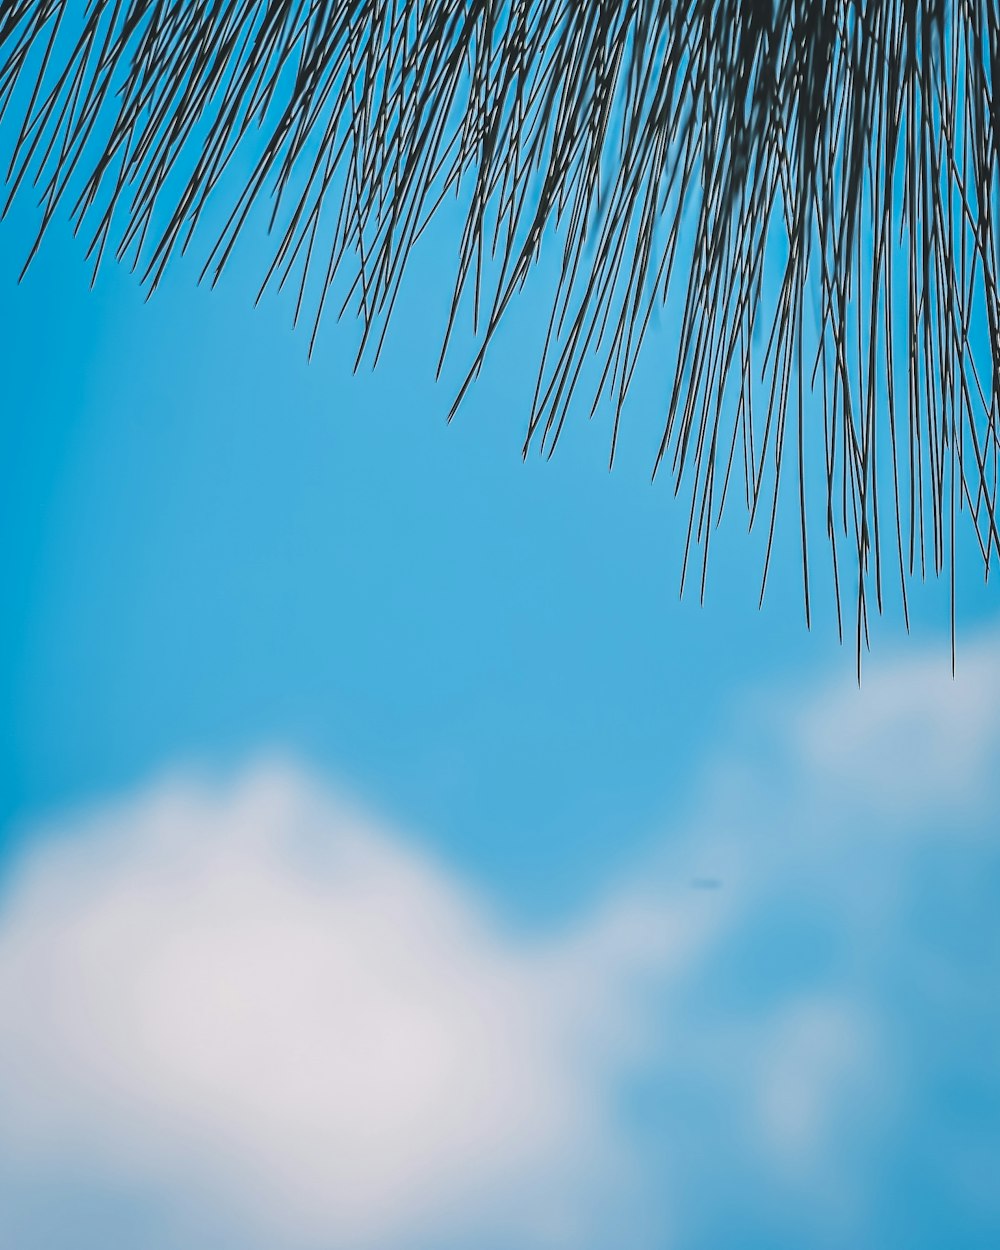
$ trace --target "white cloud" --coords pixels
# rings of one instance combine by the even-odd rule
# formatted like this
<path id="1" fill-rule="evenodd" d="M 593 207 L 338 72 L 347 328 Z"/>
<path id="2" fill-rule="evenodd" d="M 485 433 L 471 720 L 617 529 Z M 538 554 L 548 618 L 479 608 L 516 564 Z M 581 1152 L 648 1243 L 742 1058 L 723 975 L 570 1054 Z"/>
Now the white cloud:
<path id="1" fill-rule="evenodd" d="M 664 905 L 612 900 L 593 920 L 559 942 L 525 944 L 503 934 L 481 903 L 443 869 L 291 770 L 271 765 L 218 792 L 179 783 L 165 784 L 47 839 L 32 852 L 0 918 L 0 1147 L 29 1175 L 82 1161 L 96 1174 L 151 1180 L 280 1231 L 284 1242 L 385 1245 L 501 1228 L 523 1240 L 580 1242 L 625 1161 L 616 1139 L 611 1090 L 636 1038 L 628 1019 L 631 979 L 690 954 L 710 934 L 704 917 Z"/>
<path id="2" fill-rule="evenodd" d="M 854 1091 L 864 1088 L 873 1066 L 873 1046 L 864 1014 L 852 1002 L 822 999 L 797 1001 L 770 1023 L 766 1047 L 759 1048 L 760 1069 L 757 1082 L 758 1106 L 757 1120 L 764 1143 L 781 1157 L 786 1168 L 795 1169 L 803 1165 L 814 1170 L 818 1163 L 828 1163 L 825 1155 L 830 1143 L 838 1138 L 837 1122 L 849 1117 L 848 1103 Z"/>
<path id="3" fill-rule="evenodd" d="M 847 797 L 886 814 L 905 819 L 947 807 L 973 810 L 988 798 L 1000 747 L 1000 638 L 988 635 L 977 642 L 962 644 L 954 678 L 947 649 L 939 648 L 872 665 L 859 688 L 841 682 L 819 693 L 801 712 L 788 712 L 792 743 L 811 772 L 841 787 Z"/>

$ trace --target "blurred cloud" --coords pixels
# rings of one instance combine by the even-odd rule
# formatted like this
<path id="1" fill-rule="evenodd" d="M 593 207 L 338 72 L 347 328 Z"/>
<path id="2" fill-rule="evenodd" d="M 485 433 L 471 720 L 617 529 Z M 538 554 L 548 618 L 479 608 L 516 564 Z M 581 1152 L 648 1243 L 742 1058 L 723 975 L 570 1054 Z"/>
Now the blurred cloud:
<path id="1" fill-rule="evenodd" d="M 690 955 L 712 930 L 710 914 L 616 899 L 561 941 L 529 943 L 504 934 L 485 906 L 443 868 L 291 767 L 271 762 L 249 770 L 237 784 L 216 790 L 174 780 L 68 826 L 38 843 L 11 889 L 0 930 L 0 1143 L 30 1177 L 60 1167 L 167 1183 L 172 1203 L 223 1202 L 238 1221 L 267 1226 L 286 1244 L 384 1245 L 499 1230 L 528 1242 L 583 1244 L 623 1166 L 610 1098 L 614 1076 L 635 1044 L 632 980 Z"/>
<path id="2" fill-rule="evenodd" d="M 860 689 L 840 684 L 823 691 L 797 714 L 791 713 L 792 739 L 810 772 L 849 788 L 851 800 L 873 806 L 884 814 L 904 819 L 926 814 L 928 807 L 975 810 L 992 799 L 1000 756 L 1000 640 L 991 635 L 962 645 L 955 676 L 943 648 L 871 666 Z"/>
<path id="3" fill-rule="evenodd" d="M 295 764 L 264 760 L 224 786 L 177 777 L 33 835 L 0 903 L 0 1201 L 15 1216 L 18 1247 L 81 1250 L 85 1220 L 53 1221 L 54 1195 L 89 1193 L 95 1246 L 122 1227 L 122 1194 L 144 1211 L 159 1203 L 159 1242 L 140 1224 L 143 1247 L 358 1247 L 619 1245 L 698 1245 L 699 1219 L 726 1209 L 757 1212 L 772 1244 L 871 1244 L 876 1194 L 894 1167 L 953 1187 L 940 1202 L 969 1203 L 970 1178 L 993 1167 L 1000 1088 L 989 1043 L 1000 1021 L 987 990 L 1000 970 L 992 892 L 1000 857 L 988 838 L 953 855 L 951 821 L 938 819 L 920 841 L 881 835 L 961 804 L 968 813 L 988 805 L 991 770 L 1000 746 L 1000 645 L 988 639 L 966 651 L 954 686 L 944 650 L 871 671 L 862 690 L 826 686 L 784 703 L 748 749 L 733 743 L 708 762 L 685 821 L 634 880 L 609 887 L 574 924 L 548 935 L 515 930 L 448 867 Z M 934 1093 L 958 1084 L 980 1109 L 973 1127 L 964 1103 Z M 96 1192 L 115 1196 L 114 1221 L 91 1209 Z"/>
<path id="4" fill-rule="evenodd" d="M 859 1077 L 863 1081 L 874 1065 L 871 1038 L 867 1036 L 865 1016 L 847 1001 L 805 999 L 785 1011 L 772 1024 L 767 1051 L 762 1054 L 758 1082 L 758 1119 L 763 1143 L 778 1154 L 786 1168 L 814 1168 L 819 1163 L 830 1165 L 825 1153 L 836 1136 L 836 1125 L 844 1094 Z"/>

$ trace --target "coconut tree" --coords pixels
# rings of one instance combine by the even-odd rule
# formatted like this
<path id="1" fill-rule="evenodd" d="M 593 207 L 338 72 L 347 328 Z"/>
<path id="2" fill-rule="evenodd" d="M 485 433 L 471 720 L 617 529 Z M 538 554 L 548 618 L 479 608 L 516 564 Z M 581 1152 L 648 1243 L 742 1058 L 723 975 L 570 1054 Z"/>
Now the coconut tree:
<path id="1" fill-rule="evenodd" d="M 326 309 L 358 315 L 362 358 L 377 359 L 411 252 L 446 197 L 461 206 L 445 352 L 457 320 L 470 320 L 477 344 L 455 406 L 473 383 L 505 316 L 542 255 L 557 270 L 524 447 L 552 453 L 568 416 L 608 411 L 611 461 L 644 345 L 668 356 L 661 439 L 653 466 L 687 497 L 684 575 L 704 580 L 711 534 L 735 498 L 766 537 L 765 582 L 777 518 L 797 514 L 806 615 L 809 611 L 816 534 L 829 555 L 839 625 L 843 592 L 853 605 L 860 655 L 871 597 L 906 596 L 912 578 L 950 570 L 953 605 L 956 541 L 976 545 L 986 574 L 1000 551 L 996 509 L 1000 418 L 1000 296 L 997 289 L 1000 188 L 1000 8 L 995 0 L 470 0 L 6 0 L 0 11 L 0 104 L 10 151 L 9 198 L 30 191 L 39 198 L 39 240 L 61 206 L 84 233 L 95 269 L 108 254 L 129 262 L 154 289 L 174 256 L 193 243 L 214 283 L 244 233 L 269 232 L 260 287 L 290 285 L 314 332 Z M 662 309 L 677 333 L 652 334 Z"/>

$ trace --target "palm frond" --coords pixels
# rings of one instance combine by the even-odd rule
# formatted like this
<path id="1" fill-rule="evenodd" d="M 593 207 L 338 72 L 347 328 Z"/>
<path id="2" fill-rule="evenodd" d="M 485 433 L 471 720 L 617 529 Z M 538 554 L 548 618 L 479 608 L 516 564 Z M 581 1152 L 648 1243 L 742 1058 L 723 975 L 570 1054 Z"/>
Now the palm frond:
<path id="1" fill-rule="evenodd" d="M 470 313 L 479 339 L 461 399 L 543 247 L 559 250 L 560 274 L 525 443 L 551 451 L 573 407 L 613 414 L 612 460 L 627 395 L 658 308 L 675 309 L 678 326 L 656 470 L 689 496 L 685 569 L 699 546 L 702 588 L 711 536 L 740 477 L 750 522 L 767 532 L 766 577 L 783 481 L 796 489 L 807 617 L 813 531 L 828 540 L 839 623 L 842 581 L 853 589 L 860 654 L 872 586 L 881 611 L 886 578 L 898 584 L 904 607 L 911 578 L 953 569 L 960 513 L 988 571 L 1000 551 L 996 509 L 1000 426 L 1000 308 L 997 229 L 1000 198 L 1000 11 L 995 0 L 575 0 L 9 0 L 0 7 L 0 105 L 11 140 L 10 197 L 36 187 L 42 233 L 63 203 L 87 235 L 95 265 L 110 250 L 155 288 L 172 256 L 205 232 L 205 276 L 216 281 L 259 206 L 268 205 L 274 249 L 261 286 L 295 284 L 299 309 L 312 302 L 314 329 L 339 278 L 362 323 L 362 349 L 376 359 L 411 251 L 445 196 L 458 193 L 464 211 L 446 348 L 457 317 Z"/>

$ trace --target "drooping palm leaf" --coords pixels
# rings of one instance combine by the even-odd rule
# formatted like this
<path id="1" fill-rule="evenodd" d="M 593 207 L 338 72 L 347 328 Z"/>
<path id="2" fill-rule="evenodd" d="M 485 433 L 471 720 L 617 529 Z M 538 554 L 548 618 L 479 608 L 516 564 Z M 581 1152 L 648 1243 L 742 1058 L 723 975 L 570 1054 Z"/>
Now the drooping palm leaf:
<path id="1" fill-rule="evenodd" d="M 887 577 L 905 594 L 910 576 L 955 567 L 956 530 L 978 545 L 986 573 L 1000 551 L 996 509 L 1000 429 L 1000 296 L 997 283 L 1000 188 L 1000 6 L 992 0 L 446 0 L 5 0 L 0 8 L 0 101 L 13 154 L 8 176 L 11 197 L 33 185 L 40 194 L 42 232 L 62 203 L 88 232 L 95 263 L 111 248 L 155 286 L 174 253 L 205 233 L 206 275 L 216 280 L 259 205 L 270 200 L 274 251 L 262 285 L 293 283 L 318 320 L 335 280 L 347 277 L 366 347 L 375 357 L 412 248 L 445 195 L 457 191 L 467 217 L 456 256 L 453 317 L 472 314 L 481 346 L 468 382 L 543 248 L 557 249 L 562 265 L 526 440 L 551 451 L 573 405 L 613 412 L 612 458 L 624 402 L 653 316 L 663 304 L 679 325 L 657 466 L 689 494 L 688 551 L 701 544 L 702 578 L 711 533 L 741 477 L 750 520 L 767 531 L 766 573 L 782 483 L 797 494 L 806 603 L 809 612 L 811 533 L 828 538 L 839 617 L 842 578 L 856 591 L 859 648 L 872 584 L 880 606 Z"/>

